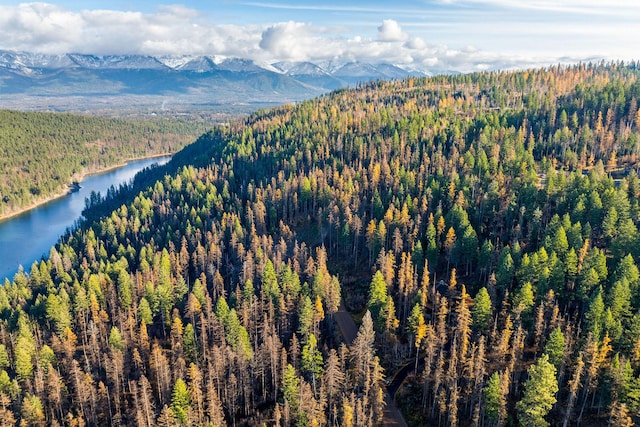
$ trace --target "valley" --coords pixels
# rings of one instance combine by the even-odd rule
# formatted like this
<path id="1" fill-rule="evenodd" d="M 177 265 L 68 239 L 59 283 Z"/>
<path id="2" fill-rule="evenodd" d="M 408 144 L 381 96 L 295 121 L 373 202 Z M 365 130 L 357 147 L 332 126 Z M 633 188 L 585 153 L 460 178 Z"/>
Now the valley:
<path id="1" fill-rule="evenodd" d="M 189 55 L 164 56 L 126 55 L 83 55 L 79 54 L 51 55 L 11 51 L 0 51 L 0 103 L 5 108 L 36 111 L 63 111 L 76 113 L 126 116 L 144 114 L 179 116 L 196 112 L 206 112 L 227 114 L 252 112 L 261 107 L 304 100 L 338 88 L 351 87 L 368 80 L 424 76 L 425 72 L 401 68 L 388 63 L 372 64 L 356 62 L 328 62 L 322 66 L 309 62 L 281 62 L 260 64 L 247 59 Z"/>
<path id="2" fill-rule="evenodd" d="M 4 219 L 67 193 L 74 182 L 81 180 L 84 176 L 121 165 L 123 161 L 172 153 L 184 146 L 211 124 L 203 120 L 165 119 L 130 120 L 62 114 L 0 110 L 0 148 L 2 155 L 0 159 L 0 219 Z"/>
<path id="3" fill-rule="evenodd" d="M 30 270 L 31 264 L 40 260 L 42 256 L 46 256 L 60 238 L 82 220 L 82 212 L 85 207 L 85 199 L 90 199 L 93 193 L 106 195 L 111 187 L 117 188 L 128 183 L 140 169 L 154 165 L 166 163 L 170 158 L 165 156 L 132 161 L 99 173 L 90 175 L 81 180 L 73 191 L 11 216 L 0 221 L 0 283 L 6 278 L 12 278 L 21 267 L 26 271 Z"/>

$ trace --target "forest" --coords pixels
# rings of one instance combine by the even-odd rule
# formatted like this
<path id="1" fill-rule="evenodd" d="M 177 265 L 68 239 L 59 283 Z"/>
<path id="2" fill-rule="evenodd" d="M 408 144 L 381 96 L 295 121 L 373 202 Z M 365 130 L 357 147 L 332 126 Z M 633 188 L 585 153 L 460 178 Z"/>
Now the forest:
<path id="1" fill-rule="evenodd" d="M 87 207 L 86 221 L 63 237 L 47 256 L 0 285 L 0 425 L 119 426 L 376 426 L 385 422 L 385 394 L 400 375 L 395 399 L 411 426 L 631 426 L 640 421 L 640 183 L 637 167 L 640 144 L 640 63 L 597 63 L 509 72 L 495 72 L 374 82 L 295 104 L 268 109 L 211 129 L 145 178 Z M 360 327 L 352 343 L 343 337 L 336 318 L 345 307 Z"/>
<path id="2" fill-rule="evenodd" d="M 206 130 L 203 121 L 189 121 L 173 119 L 141 120 L 130 120 L 84 116 L 68 114 L 0 110 L 0 217 L 6 216 L 67 190 L 74 180 L 79 180 L 84 176 L 119 164 L 129 159 L 176 152 Z"/>

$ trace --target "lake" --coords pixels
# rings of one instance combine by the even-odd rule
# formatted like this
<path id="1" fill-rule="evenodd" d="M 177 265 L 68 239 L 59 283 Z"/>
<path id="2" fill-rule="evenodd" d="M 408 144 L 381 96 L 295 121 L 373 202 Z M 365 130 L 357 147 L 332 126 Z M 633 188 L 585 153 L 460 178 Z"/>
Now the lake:
<path id="1" fill-rule="evenodd" d="M 48 257 L 50 248 L 56 244 L 60 236 L 80 218 L 85 205 L 85 198 L 89 197 L 91 191 L 99 192 L 104 196 L 111 185 L 118 186 L 123 183 L 130 181 L 138 171 L 153 164 L 165 164 L 170 160 L 171 156 L 164 156 L 155 158 L 132 161 L 124 166 L 101 173 L 88 176 L 81 182 L 81 188 L 77 191 L 0 222 L 0 284 L 4 282 L 5 276 L 11 279 L 18 270 L 19 265 L 23 266 L 25 271 L 30 271 L 33 261 L 40 260 L 42 256 Z"/>

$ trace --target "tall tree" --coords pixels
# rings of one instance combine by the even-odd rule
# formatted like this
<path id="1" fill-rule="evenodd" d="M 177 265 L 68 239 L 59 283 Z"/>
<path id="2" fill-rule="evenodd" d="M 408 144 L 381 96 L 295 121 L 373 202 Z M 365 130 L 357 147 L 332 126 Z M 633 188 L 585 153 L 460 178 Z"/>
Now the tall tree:
<path id="1" fill-rule="evenodd" d="M 482 287 L 476 295 L 473 302 L 472 311 L 473 328 L 482 332 L 486 331 L 490 323 L 492 315 L 492 303 L 486 287 Z"/>
<path id="2" fill-rule="evenodd" d="M 524 396 L 516 405 L 518 412 L 518 419 L 521 425 L 526 427 L 543 426 L 550 425 L 545 418 L 557 401 L 556 394 L 559 390 L 555 366 L 549 362 L 549 356 L 545 354 L 538 359 L 536 363 L 529 368 L 528 373 L 529 378 L 524 385 Z"/>
<path id="3" fill-rule="evenodd" d="M 501 385 L 500 373 L 494 372 L 488 380 L 483 393 L 485 405 L 485 410 L 487 418 L 493 425 L 500 426 L 505 417 L 506 411 L 506 404 Z"/>

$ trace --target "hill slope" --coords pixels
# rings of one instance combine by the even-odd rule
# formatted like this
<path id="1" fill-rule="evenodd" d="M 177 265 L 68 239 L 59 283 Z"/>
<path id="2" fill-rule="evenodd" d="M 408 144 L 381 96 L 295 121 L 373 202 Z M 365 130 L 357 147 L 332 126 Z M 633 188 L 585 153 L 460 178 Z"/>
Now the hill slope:
<path id="1" fill-rule="evenodd" d="M 45 260 L 0 288 L 0 411 L 0 419 L 42 423 L 82 420 L 89 424 L 223 425 L 235 423 L 289 425 L 376 425 L 382 418 L 383 378 L 399 370 L 413 385 L 404 398 L 410 423 L 430 425 L 446 419 L 449 424 L 470 425 L 482 418 L 495 425 L 511 417 L 526 425 L 569 422 L 629 424 L 638 420 L 640 275 L 639 268 L 640 181 L 635 172 L 640 120 L 636 66 L 611 65 L 496 73 L 378 83 L 259 113 L 225 128 L 217 128 L 177 154 L 148 188 L 123 192 L 111 212 L 95 205 L 88 214 L 97 220 L 64 238 Z M 351 348 L 344 346 L 332 317 L 341 300 L 363 320 Z"/>
<path id="2" fill-rule="evenodd" d="M 73 180 L 79 180 L 84 175 L 117 165 L 128 159 L 175 152 L 205 128 L 203 123 L 191 123 L 175 120 L 131 121 L 49 113 L 34 113 L 0 110 L 0 151 L 0 217 L 6 216 L 65 191 Z"/>

